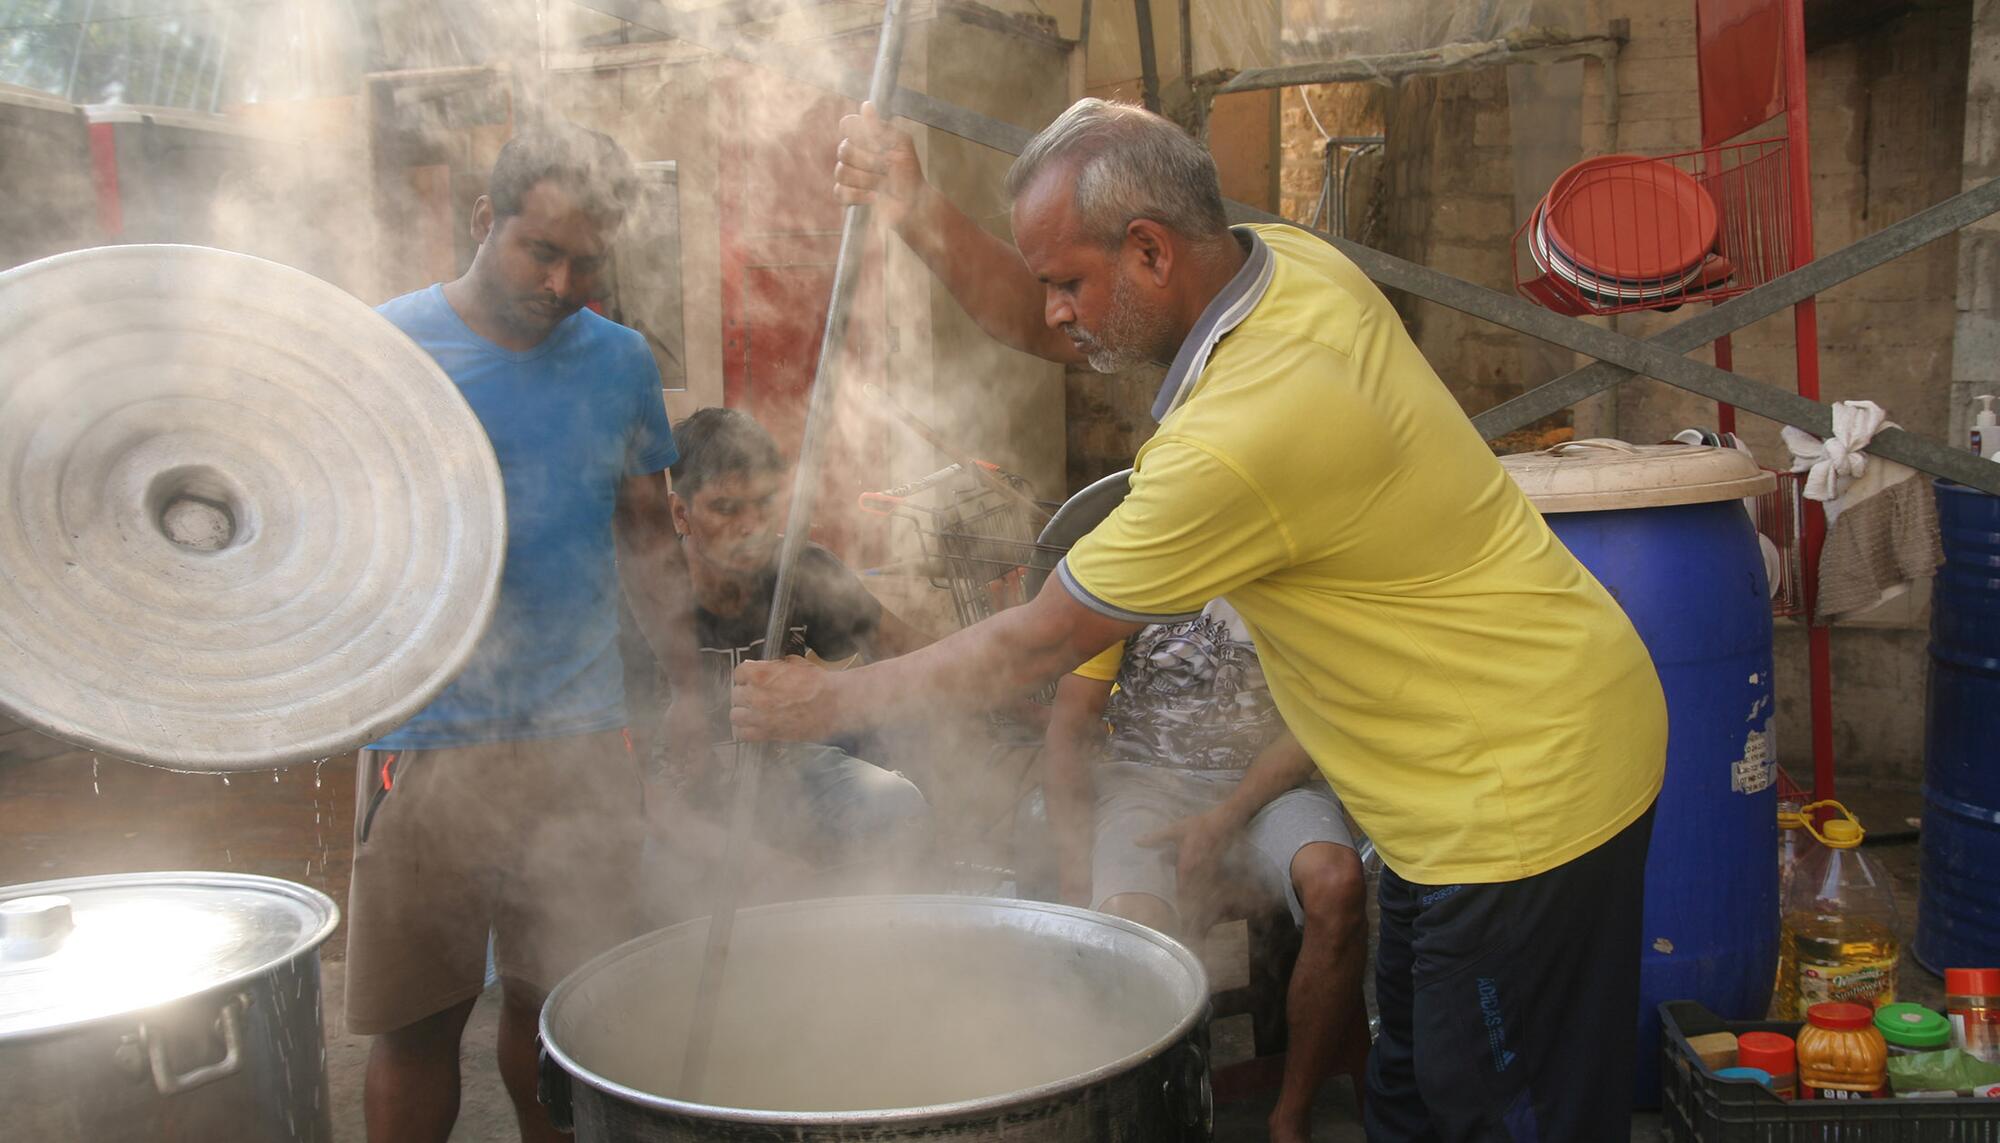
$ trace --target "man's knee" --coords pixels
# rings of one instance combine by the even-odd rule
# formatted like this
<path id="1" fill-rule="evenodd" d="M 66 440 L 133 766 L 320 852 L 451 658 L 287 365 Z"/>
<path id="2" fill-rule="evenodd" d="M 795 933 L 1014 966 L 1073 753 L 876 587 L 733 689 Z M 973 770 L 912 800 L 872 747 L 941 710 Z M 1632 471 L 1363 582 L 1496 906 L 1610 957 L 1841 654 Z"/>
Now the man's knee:
<path id="1" fill-rule="evenodd" d="M 1365 919 L 1366 879 L 1361 863 L 1354 850 L 1346 846 L 1323 842 L 1310 844 L 1300 849 L 1294 858 L 1291 871 L 1295 889 L 1304 912 L 1308 928 L 1323 928 L 1336 933 L 1346 932 Z"/>
<path id="2" fill-rule="evenodd" d="M 474 997 L 400 1027 L 379 1034 L 375 1039 L 375 1050 L 399 1057 L 430 1057 L 448 1054 L 452 1060 L 456 1060 L 464 1028 L 477 1001 Z"/>
<path id="3" fill-rule="evenodd" d="M 1100 907 L 1102 911 L 1163 932 L 1172 933 L 1177 925 L 1177 912 L 1170 903 L 1150 893 L 1130 892 L 1115 895 L 1105 900 Z"/>
<path id="4" fill-rule="evenodd" d="M 879 784 L 874 796 L 877 817 L 892 826 L 914 824 L 928 819 L 932 810 L 927 799 L 915 784 L 898 772 L 889 771 L 886 780 Z"/>
<path id="5" fill-rule="evenodd" d="M 524 1014 L 538 1023 L 540 1012 L 548 994 L 545 990 L 520 978 L 503 977 L 501 981 L 501 995 L 502 1015 L 509 1017 L 518 1017 Z"/>
<path id="6" fill-rule="evenodd" d="M 814 813 L 835 818 L 864 819 L 879 825 L 929 814 L 929 804 L 917 786 L 902 774 L 879 764 L 827 747 L 802 770 L 808 804 Z"/>

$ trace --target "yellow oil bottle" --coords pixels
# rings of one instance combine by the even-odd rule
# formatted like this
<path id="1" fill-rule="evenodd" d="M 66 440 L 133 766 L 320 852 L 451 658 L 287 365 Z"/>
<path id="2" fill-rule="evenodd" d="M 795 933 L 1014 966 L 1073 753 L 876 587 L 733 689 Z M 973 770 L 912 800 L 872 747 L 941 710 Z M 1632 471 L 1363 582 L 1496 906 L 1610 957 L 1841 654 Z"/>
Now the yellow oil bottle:
<path id="1" fill-rule="evenodd" d="M 1859 850 L 1864 831 L 1850 818 L 1831 820 L 1811 834 L 1816 841 L 1799 860 L 1786 886 L 1781 924 L 1779 979 L 1772 1012 L 1784 1019 L 1801 1020 L 1813 1004 L 1850 1001 L 1875 1007 L 1894 1001 L 1900 955 L 1893 890 L 1883 870 Z"/>
<path id="2" fill-rule="evenodd" d="M 1780 797 L 1778 804 L 1778 865 L 1779 875 L 1778 902 L 1782 925 L 1785 902 L 1789 899 L 1794 876 L 1804 857 L 1816 843 L 1806 826 L 1808 818 L 1803 811 L 1804 798 Z M 1790 1020 L 1797 1008 L 1794 945 L 1788 935 L 1780 937 L 1778 958 L 1767 1018 L 1774 1020 Z M 1787 980 L 1793 985 L 1788 993 Z"/>

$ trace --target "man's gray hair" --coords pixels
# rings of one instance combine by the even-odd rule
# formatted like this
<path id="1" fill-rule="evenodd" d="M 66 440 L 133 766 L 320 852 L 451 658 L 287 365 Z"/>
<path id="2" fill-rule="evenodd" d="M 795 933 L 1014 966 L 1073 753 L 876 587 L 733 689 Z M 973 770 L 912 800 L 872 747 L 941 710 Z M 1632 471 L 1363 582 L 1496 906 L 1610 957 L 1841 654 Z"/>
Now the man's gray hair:
<path id="1" fill-rule="evenodd" d="M 1119 246 L 1131 221 L 1145 217 L 1194 240 L 1210 240 L 1227 236 L 1228 226 L 1215 163 L 1206 149 L 1169 120 L 1131 104 L 1086 97 L 1071 106 L 1030 141 L 1009 170 L 1005 185 L 1010 198 L 1018 198 L 1043 172 L 1057 166 L 1075 163 L 1074 204 L 1086 233 L 1107 246 Z"/>

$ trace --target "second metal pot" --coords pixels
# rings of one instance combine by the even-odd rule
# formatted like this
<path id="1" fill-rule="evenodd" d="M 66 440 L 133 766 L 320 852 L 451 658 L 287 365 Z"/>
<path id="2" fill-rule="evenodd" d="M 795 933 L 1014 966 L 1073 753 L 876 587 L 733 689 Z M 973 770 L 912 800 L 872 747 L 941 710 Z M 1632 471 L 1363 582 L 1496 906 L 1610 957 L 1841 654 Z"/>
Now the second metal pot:
<path id="1" fill-rule="evenodd" d="M 322 1028 L 318 950 L 339 917 L 331 900 L 312 889 L 271 878 L 211 873 L 155 873 L 68 879 L 0 889 L 0 1136 L 52 1143 L 329 1143 L 331 1135 Z"/>

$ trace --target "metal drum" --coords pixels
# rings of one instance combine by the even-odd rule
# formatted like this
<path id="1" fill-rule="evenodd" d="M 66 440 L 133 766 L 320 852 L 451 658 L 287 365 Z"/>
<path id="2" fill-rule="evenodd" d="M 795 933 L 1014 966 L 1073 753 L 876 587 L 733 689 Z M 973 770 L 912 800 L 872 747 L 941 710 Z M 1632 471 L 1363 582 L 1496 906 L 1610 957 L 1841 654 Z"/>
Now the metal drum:
<path id="1" fill-rule="evenodd" d="M 1186 1143 L 1211 1138 L 1206 975 L 1191 952 L 1157 932 L 1108 916 L 1034 901 L 914 896 L 809 901 L 747 909 L 737 915 L 706 1087 L 695 1099 L 681 1091 L 681 1066 L 707 930 L 705 917 L 628 942 L 578 970 L 555 989 L 542 1012 L 544 1102 L 587 1143 L 785 1140 L 789 1143 L 858 1143 L 883 1140 Z"/>
<path id="2" fill-rule="evenodd" d="M 1935 487 L 1945 559 L 1933 584 L 1925 766 L 1920 899 L 1915 954 L 1932 971 L 2000 963 L 2000 802 L 2000 612 L 2000 498 L 1940 480 Z"/>
<path id="3" fill-rule="evenodd" d="M 1503 459 L 1560 539 L 1621 604 L 1650 652 L 1665 692 L 1670 720 L 1666 778 L 1657 805 L 1646 875 L 1641 961 L 1640 1048 L 1634 1101 L 1652 1107 L 1659 1100 L 1659 1003 L 1693 998 L 1725 1018 L 1761 1018 L 1773 983 L 1778 937 L 1771 611 L 1761 546 L 1741 498 L 1768 491 L 1774 480 L 1740 452 L 1686 445 L 1634 446 L 1618 442 L 1578 442 L 1547 453 Z"/>
<path id="4" fill-rule="evenodd" d="M 43 1143 L 328 1143 L 332 1140 L 322 1032 L 318 947 L 333 931 L 339 915 L 331 899 L 312 889 L 272 878 L 218 873 L 150 873 L 66 879 L 0 889 L 0 1135 Z"/>

